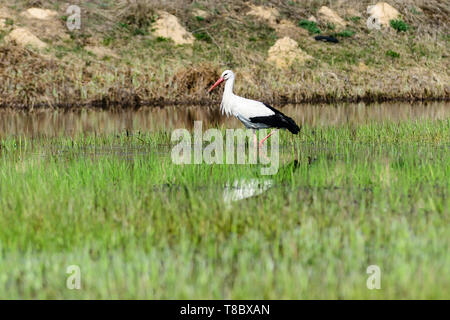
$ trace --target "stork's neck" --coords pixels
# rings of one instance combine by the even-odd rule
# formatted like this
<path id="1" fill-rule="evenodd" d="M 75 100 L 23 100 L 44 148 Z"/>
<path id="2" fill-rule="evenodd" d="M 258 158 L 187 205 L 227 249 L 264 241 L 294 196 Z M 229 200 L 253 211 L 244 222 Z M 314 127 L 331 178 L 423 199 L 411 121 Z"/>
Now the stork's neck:
<path id="1" fill-rule="evenodd" d="M 226 97 L 233 95 L 234 75 L 226 81 L 225 86 L 225 87 L 223 95 L 223 99 L 226 99 Z"/>
<path id="2" fill-rule="evenodd" d="M 232 97 L 234 96 L 233 92 L 234 76 L 232 76 L 226 81 L 222 99 L 221 107 L 222 113 L 224 113 L 228 116 L 232 114 L 233 113 L 232 108 Z"/>

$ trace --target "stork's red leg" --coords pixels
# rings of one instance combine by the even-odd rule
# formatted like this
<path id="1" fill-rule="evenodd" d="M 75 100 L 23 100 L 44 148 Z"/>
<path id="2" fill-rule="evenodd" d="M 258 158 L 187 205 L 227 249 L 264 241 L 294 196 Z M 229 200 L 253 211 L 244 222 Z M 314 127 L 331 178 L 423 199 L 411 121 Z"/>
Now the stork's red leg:
<path id="1" fill-rule="evenodd" d="M 275 130 L 273 131 L 263 139 L 260 141 L 259 146 L 261 148 L 263 143 L 274 133 L 275 133 Z"/>

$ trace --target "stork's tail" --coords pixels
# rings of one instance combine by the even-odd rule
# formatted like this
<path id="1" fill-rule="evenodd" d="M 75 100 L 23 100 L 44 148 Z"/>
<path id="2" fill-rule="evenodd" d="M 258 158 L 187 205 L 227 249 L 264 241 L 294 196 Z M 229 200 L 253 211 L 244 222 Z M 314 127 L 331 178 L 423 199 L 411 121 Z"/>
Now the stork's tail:
<path id="1" fill-rule="evenodd" d="M 298 134 L 301 128 L 296 124 L 294 120 L 286 115 L 267 104 L 263 104 L 268 108 L 274 112 L 274 114 L 270 116 L 258 117 L 253 117 L 249 119 L 253 122 L 258 122 L 263 123 L 275 128 L 285 128 L 294 134 Z"/>
<path id="2" fill-rule="evenodd" d="M 300 128 L 295 122 L 293 119 L 285 115 L 283 115 L 283 123 L 284 121 L 286 125 L 285 128 L 287 129 L 293 134 L 297 134 L 300 132 Z"/>

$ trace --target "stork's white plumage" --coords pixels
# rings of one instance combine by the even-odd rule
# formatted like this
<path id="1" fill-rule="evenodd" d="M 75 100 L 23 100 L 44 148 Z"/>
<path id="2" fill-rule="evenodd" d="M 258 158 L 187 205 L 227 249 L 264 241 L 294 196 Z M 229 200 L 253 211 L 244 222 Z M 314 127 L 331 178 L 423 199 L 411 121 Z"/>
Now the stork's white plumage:
<path id="1" fill-rule="evenodd" d="M 225 87 L 221 104 L 222 113 L 224 113 L 228 116 L 232 115 L 236 117 L 248 128 L 252 129 L 273 128 L 286 129 L 296 135 L 300 130 L 294 120 L 267 104 L 238 96 L 233 93 L 233 88 L 235 77 L 234 73 L 230 70 L 225 70 L 215 84 L 207 91 L 210 92 L 221 83 L 225 81 Z M 262 144 L 272 133 L 261 141 Z"/>

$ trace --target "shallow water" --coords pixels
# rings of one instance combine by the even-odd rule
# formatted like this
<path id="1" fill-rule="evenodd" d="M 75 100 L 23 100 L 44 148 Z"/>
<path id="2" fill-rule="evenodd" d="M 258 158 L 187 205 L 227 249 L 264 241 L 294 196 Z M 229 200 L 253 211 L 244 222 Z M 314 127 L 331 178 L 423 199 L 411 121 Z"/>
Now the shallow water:
<path id="1" fill-rule="evenodd" d="M 154 145 L 138 142 L 139 136 L 136 132 L 170 131 L 177 128 L 192 128 L 194 121 L 202 121 L 203 130 L 211 127 L 242 128 L 242 124 L 234 118 L 228 118 L 220 114 L 218 106 L 214 107 L 190 106 L 172 106 L 163 108 L 148 108 L 137 110 L 114 111 L 96 110 L 61 111 L 55 110 L 40 110 L 32 112 L 18 112 L 6 109 L 0 110 L 0 138 L 11 136 L 41 137 L 74 136 L 85 133 L 107 134 L 129 132 L 133 132 L 125 143 L 98 146 L 89 144 L 79 146 L 61 145 L 57 142 L 42 147 L 39 143 L 27 149 L 26 156 L 16 160 L 20 162 L 29 156 L 41 159 L 51 158 L 66 159 L 81 157 L 99 159 L 117 157 L 128 161 L 138 157 L 159 157 L 161 162 L 170 161 L 170 145 Z M 374 122 L 398 122 L 424 119 L 437 120 L 450 118 L 450 103 L 410 104 L 402 103 L 396 104 L 380 104 L 296 105 L 288 105 L 279 109 L 294 119 L 297 123 L 312 126 L 337 126 L 347 124 L 362 124 Z M 301 154 L 307 154 L 309 166 L 325 156 L 330 162 L 367 159 L 368 155 L 397 159 L 399 152 L 420 155 L 421 159 L 429 157 L 439 158 L 445 155 L 444 147 L 430 147 L 426 145 L 405 144 L 398 146 L 351 142 L 351 155 L 344 152 L 346 149 L 331 143 L 322 142 L 320 138 L 314 136 L 301 145 Z M 229 203 L 261 195 L 273 188 L 280 187 L 270 179 L 240 179 L 230 180 L 222 186 L 218 186 L 224 202 Z M 286 168 L 292 171 L 290 166 L 295 160 L 290 145 L 280 146 L 280 173 Z M 159 187 L 166 191 L 165 186 L 155 186 L 157 192 Z"/>
<path id="2" fill-rule="evenodd" d="M 239 128 L 243 126 L 238 120 L 221 115 L 218 105 L 213 107 L 197 106 L 170 106 L 162 108 L 145 108 L 138 110 L 110 111 L 100 110 L 79 110 L 69 111 L 47 110 L 39 110 L 31 112 L 19 112 L 8 109 L 0 110 L 0 137 L 14 135 L 37 136 L 72 136 L 84 133 L 104 134 L 128 131 L 148 131 L 171 130 L 177 128 L 186 128 L 191 129 L 195 120 L 202 121 L 203 128 L 216 127 Z M 402 121 L 410 119 L 429 119 L 433 120 L 450 118 L 450 103 L 442 102 L 423 104 L 419 103 L 351 104 L 322 105 L 287 105 L 279 109 L 301 124 L 316 125 L 336 125 L 348 123 L 357 124 L 371 122 L 396 121 Z"/>

